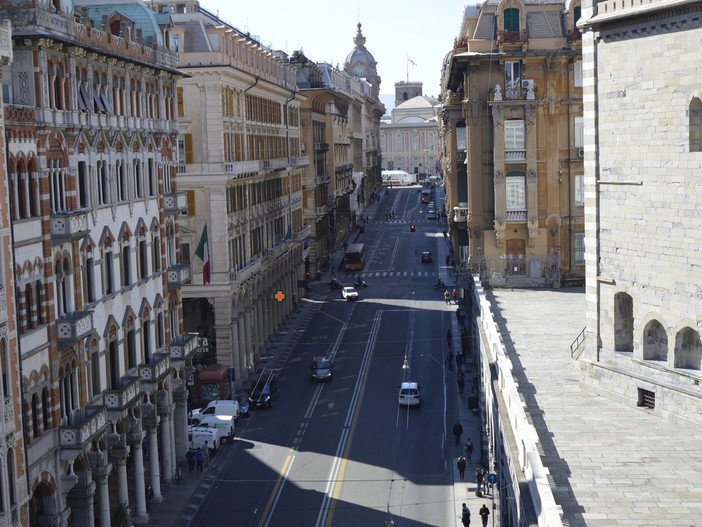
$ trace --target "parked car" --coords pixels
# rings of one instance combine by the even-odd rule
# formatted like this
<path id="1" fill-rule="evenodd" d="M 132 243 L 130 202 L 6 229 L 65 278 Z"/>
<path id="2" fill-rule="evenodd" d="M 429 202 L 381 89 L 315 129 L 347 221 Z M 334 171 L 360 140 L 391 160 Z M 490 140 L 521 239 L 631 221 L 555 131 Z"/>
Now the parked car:
<path id="1" fill-rule="evenodd" d="M 431 263 L 433 260 L 433 256 L 431 252 L 429 251 L 423 251 L 421 254 L 421 262 L 424 263 Z"/>
<path id="2" fill-rule="evenodd" d="M 417 382 L 411 381 L 401 383 L 398 402 L 402 406 L 416 406 L 420 405 L 420 388 Z"/>
<path id="3" fill-rule="evenodd" d="M 211 453 L 217 449 L 220 443 L 221 431 L 217 430 L 216 428 L 204 426 L 189 426 L 187 430 L 188 436 L 188 447 L 194 450 L 201 448 L 204 450 L 209 449 L 208 452 Z"/>
<path id="4" fill-rule="evenodd" d="M 359 297 L 358 293 L 354 287 L 347 286 L 342 288 L 342 297 L 346 300 L 348 301 L 353 300 L 357 300 Z"/>
<path id="5" fill-rule="evenodd" d="M 236 422 L 233 416 L 227 415 L 202 415 L 190 419 L 191 425 L 195 426 L 216 428 L 222 430 L 223 436 L 219 440 L 229 439 L 234 437 L 236 429 Z"/>
<path id="6" fill-rule="evenodd" d="M 193 420 L 193 424 L 197 424 L 194 420 L 199 418 L 200 416 L 211 415 L 228 415 L 234 417 L 235 421 L 239 420 L 241 412 L 239 402 L 236 400 L 212 400 L 205 407 L 192 410 L 190 415 Z"/>
<path id="7" fill-rule="evenodd" d="M 320 381 L 324 381 L 332 379 L 333 362 L 331 358 L 325 357 L 314 357 L 311 368 L 311 375 L 313 380 Z"/>
<path id="8" fill-rule="evenodd" d="M 273 371 L 268 371 L 264 370 L 250 392 L 249 399 L 250 407 L 255 408 L 263 406 L 270 408 L 278 396 L 277 377 Z"/>

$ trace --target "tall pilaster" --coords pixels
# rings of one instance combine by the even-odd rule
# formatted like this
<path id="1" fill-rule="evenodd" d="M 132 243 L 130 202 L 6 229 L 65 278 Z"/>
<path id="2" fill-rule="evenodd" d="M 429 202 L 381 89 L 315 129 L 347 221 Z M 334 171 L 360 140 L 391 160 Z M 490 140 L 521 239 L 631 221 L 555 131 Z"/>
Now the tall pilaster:
<path id="1" fill-rule="evenodd" d="M 157 407 L 161 426 L 161 444 L 162 476 L 164 482 L 170 483 L 173 481 L 174 469 L 172 446 L 172 435 L 173 431 L 171 417 L 171 406 L 169 402 L 165 401 L 159 403 Z"/>
<path id="2" fill-rule="evenodd" d="M 111 527 L 111 517 L 109 493 L 108 478 L 112 468 L 112 464 L 99 464 L 91 470 L 96 484 L 98 512 L 98 527 Z"/>
<path id="3" fill-rule="evenodd" d="M 188 449 L 187 414 L 187 405 L 188 391 L 185 385 L 183 384 L 173 389 L 173 397 L 175 408 L 173 416 L 173 424 L 175 443 L 175 453 L 176 465 L 178 459 L 183 459 Z"/>
<path id="4" fill-rule="evenodd" d="M 143 430 L 129 432 L 128 437 L 132 451 L 134 474 L 134 489 L 136 509 L 134 519 L 135 523 L 147 523 L 149 516 L 146 508 L 145 479 L 142 443 L 145 435 Z"/>
<path id="5" fill-rule="evenodd" d="M 157 432 L 160 419 L 156 414 L 151 416 L 143 418 L 142 421 L 148 432 L 149 444 L 149 461 L 150 479 L 153 495 L 153 502 L 160 502 L 162 499 L 160 484 L 160 470 L 159 457 L 158 436 Z"/>
<path id="6" fill-rule="evenodd" d="M 119 445 L 111 448 L 110 455 L 116 467 L 117 483 L 117 493 L 118 503 L 125 506 L 125 507 L 129 505 L 128 491 L 128 482 L 126 466 L 126 460 L 129 453 L 129 447 L 126 446 Z"/>

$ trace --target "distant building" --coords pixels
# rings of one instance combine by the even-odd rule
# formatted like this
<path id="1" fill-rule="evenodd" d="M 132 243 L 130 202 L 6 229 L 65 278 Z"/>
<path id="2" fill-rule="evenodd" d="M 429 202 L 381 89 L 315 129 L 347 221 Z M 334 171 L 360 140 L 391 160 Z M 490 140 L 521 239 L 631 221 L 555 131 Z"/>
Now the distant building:
<path id="1" fill-rule="evenodd" d="M 408 83 L 400 82 L 395 84 L 396 103 L 389 122 L 381 122 L 382 170 L 402 170 L 418 176 L 441 176 L 441 168 L 438 162 L 438 126 L 437 111 L 440 102 L 435 98 L 422 95 L 422 82 Z"/>
<path id="2" fill-rule="evenodd" d="M 585 161 L 587 296 L 586 350 L 581 357 L 584 384 L 595 392 L 667 417 L 702 422 L 702 288 L 702 251 L 700 244 L 702 199 L 700 173 L 702 162 L 702 71 L 699 44 L 702 39 L 702 7 L 695 1 L 621 4 L 612 0 L 589 3 L 584 9 L 583 44 L 585 99 Z"/>
<path id="3" fill-rule="evenodd" d="M 463 270 L 467 266 L 493 286 L 533 286 L 585 281 L 584 233 L 582 74 L 580 34 L 575 25 L 580 15 L 579 3 L 528 1 L 512 4 L 492 2 L 466 7 L 461 32 L 445 62 L 442 77 L 441 137 L 447 212 L 455 259 Z"/>

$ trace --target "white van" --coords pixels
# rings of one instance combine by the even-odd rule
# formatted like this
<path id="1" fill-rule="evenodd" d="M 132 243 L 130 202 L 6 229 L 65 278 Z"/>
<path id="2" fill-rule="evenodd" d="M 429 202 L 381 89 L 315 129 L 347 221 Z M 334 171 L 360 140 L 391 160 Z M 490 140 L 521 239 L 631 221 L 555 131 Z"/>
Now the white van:
<path id="1" fill-rule="evenodd" d="M 195 419 L 199 419 L 201 415 L 228 415 L 233 417 L 237 422 L 240 417 L 240 408 L 238 400 L 214 400 L 209 402 L 207 406 L 203 408 L 193 410 L 190 417 L 195 425 Z"/>
<path id="2" fill-rule="evenodd" d="M 202 415 L 196 418 L 191 419 L 191 425 L 201 427 L 208 427 L 215 428 L 221 431 L 221 436 L 220 441 L 234 437 L 236 426 L 236 422 L 232 415 L 209 415 Z"/>
<path id="3" fill-rule="evenodd" d="M 201 448 L 204 450 L 208 447 L 210 453 L 214 452 L 220 444 L 220 441 L 218 437 L 221 433 L 216 428 L 210 427 L 188 426 L 188 447 L 194 450 Z"/>

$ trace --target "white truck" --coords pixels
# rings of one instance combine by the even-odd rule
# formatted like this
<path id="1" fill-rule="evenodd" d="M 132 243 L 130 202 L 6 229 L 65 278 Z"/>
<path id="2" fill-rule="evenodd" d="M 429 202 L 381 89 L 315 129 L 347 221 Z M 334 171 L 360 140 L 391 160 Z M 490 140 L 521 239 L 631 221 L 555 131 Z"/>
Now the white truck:
<path id="1" fill-rule="evenodd" d="M 353 300 L 357 300 L 359 297 L 358 293 L 354 287 L 351 287 L 347 286 L 342 288 L 342 297 L 346 300 L 348 301 Z"/>

